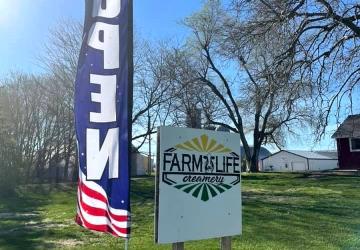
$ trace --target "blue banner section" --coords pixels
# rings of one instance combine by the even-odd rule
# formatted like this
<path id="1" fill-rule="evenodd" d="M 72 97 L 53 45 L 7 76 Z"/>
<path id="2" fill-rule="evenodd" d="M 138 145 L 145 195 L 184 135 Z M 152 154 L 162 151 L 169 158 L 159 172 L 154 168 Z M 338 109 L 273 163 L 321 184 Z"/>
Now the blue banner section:
<path id="1" fill-rule="evenodd" d="M 129 133 L 130 129 L 129 124 L 129 105 L 131 96 L 129 92 L 129 62 L 128 58 L 129 0 L 87 0 L 84 26 L 83 41 L 79 58 L 77 75 L 75 85 L 75 117 L 79 159 L 79 178 L 77 223 L 92 230 L 108 232 L 116 236 L 129 237 L 130 204 L 129 199 Z"/>

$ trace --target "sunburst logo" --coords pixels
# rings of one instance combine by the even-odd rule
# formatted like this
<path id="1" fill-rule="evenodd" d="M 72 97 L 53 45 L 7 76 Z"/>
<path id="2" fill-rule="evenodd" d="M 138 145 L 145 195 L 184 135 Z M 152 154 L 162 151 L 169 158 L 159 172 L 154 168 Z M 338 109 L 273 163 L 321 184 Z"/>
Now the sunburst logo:
<path id="1" fill-rule="evenodd" d="M 163 152 L 163 167 L 162 178 L 163 182 L 193 196 L 205 202 L 225 192 L 240 183 L 240 172 L 239 155 L 229 148 L 204 134 L 167 149 Z"/>
<path id="2" fill-rule="evenodd" d="M 180 184 L 173 186 L 176 188 L 188 193 L 192 194 L 192 196 L 196 198 L 200 198 L 203 201 L 208 201 L 209 199 L 214 197 L 224 192 L 232 187 L 232 185 L 230 185 L 223 183 L 218 184 L 208 183 L 198 183 L 194 184 L 190 183 L 185 183 L 187 184 Z"/>
<path id="3" fill-rule="evenodd" d="M 208 136 L 204 134 L 199 137 L 196 137 L 181 144 L 176 145 L 175 148 L 180 149 L 191 151 L 203 152 L 212 153 L 228 153 L 232 150 L 228 148 L 221 144 L 219 144 L 213 139 L 209 140 Z"/>

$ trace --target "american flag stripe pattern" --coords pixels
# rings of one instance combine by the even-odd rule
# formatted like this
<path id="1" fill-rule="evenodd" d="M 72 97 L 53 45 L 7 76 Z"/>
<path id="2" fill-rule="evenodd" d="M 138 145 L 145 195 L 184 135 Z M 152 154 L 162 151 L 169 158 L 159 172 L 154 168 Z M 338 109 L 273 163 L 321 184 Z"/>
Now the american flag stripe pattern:
<path id="1" fill-rule="evenodd" d="M 126 210 L 112 208 L 109 204 L 106 193 L 100 185 L 93 181 L 87 181 L 84 174 L 80 173 L 78 188 L 78 197 L 76 222 L 80 225 L 88 229 L 97 231 L 108 232 L 117 237 L 129 237 L 130 233 L 130 212 Z"/>

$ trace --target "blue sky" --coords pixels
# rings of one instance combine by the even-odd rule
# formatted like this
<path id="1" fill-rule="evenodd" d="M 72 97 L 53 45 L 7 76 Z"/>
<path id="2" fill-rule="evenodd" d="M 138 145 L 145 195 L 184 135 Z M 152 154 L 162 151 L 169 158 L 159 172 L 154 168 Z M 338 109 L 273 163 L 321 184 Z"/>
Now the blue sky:
<path id="1" fill-rule="evenodd" d="M 48 32 L 50 28 L 55 26 L 58 21 L 62 18 L 72 18 L 78 20 L 83 20 L 83 1 L 57 0 L 14 0 L 10 1 L 6 0 L 0 0 L 0 32 L 1 36 L 0 45 L 0 53 L 1 57 L 0 64 L 0 76 L 2 77 L 11 70 L 19 70 L 27 72 L 35 72 L 39 70 L 38 63 L 36 57 L 40 55 L 43 47 L 46 42 L 48 36 Z"/>
<path id="2" fill-rule="evenodd" d="M 72 19 L 82 22 L 84 15 L 84 0 L 0 0 L 0 78 L 4 77 L 11 71 L 22 71 L 32 73 L 42 72 L 36 57 L 43 52 L 44 44 L 46 44 L 49 30 L 57 25 L 61 20 Z M 203 1 L 197 0 L 138 0 L 134 2 L 134 16 L 135 30 L 140 33 L 142 37 L 153 40 L 160 39 L 172 39 L 175 37 L 182 40 L 186 35 L 186 29 L 179 24 L 179 20 L 200 9 Z M 295 149 L 330 149 L 335 147 L 334 141 L 329 138 L 317 145 L 313 145 L 311 137 L 302 136 L 301 139 L 289 139 L 288 148 Z"/>
<path id="3" fill-rule="evenodd" d="M 19 70 L 27 72 L 38 72 L 40 69 L 36 57 L 41 54 L 43 47 L 47 40 L 49 29 L 56 26 L 57 23 L 65 19 L 74 19 L 82 22 L 84 15 L 84 0 L 0 0 L 0 54 L 1 58 L 0 63 L 0 77 L 4 76 L 11 70 Z M 179 0 L 139 0 L 134 2 L 134 21 L 136 31 L 146 38 L 157 39 L 169 39 L 175 36 L 183 37 L 185 33 L 185 28 L 178 24 L 178 21 L 200 8 L 202 1 L 196 0 L 189 1 Z"/>

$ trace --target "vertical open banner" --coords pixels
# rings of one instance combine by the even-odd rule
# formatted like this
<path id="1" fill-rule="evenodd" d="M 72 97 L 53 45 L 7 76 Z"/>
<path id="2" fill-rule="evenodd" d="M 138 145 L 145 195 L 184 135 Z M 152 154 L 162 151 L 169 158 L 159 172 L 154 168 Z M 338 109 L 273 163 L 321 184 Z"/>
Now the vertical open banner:
<path id="1" fill-rule="evenodd" d="M 79 160 L 79 173 L 78 198 L 76 222 L 80 225 L 91 230 L 107 232 L 119 237 L 129 237 L 130 232 L 129 169 L 129 156 L 131 132 L 132 66 L 131 15 L 132 9 L 131 0 L 87 0 L 83 36 L 83 41 L 79 58 L 75 87 L 75 118 Z"/>

